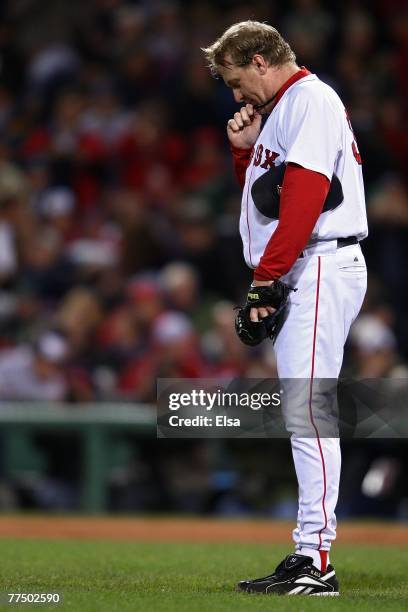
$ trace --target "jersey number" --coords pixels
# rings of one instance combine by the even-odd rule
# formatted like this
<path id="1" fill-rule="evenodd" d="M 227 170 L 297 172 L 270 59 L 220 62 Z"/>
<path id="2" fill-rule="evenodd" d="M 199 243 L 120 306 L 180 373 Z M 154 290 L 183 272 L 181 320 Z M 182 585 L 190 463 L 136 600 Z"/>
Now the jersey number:
<path id="1" fill-rule="evenodd" d="M 354 157 L 359 165 L 363 164 L 362 163 L 362 159 L 358 149 L 354 133 L 348 113 L 345 110 L 346 114 L 346 118 L 348 123 L 348 125 L 353 135 L 354 140 L 353 141 L 351 146 Z"/>

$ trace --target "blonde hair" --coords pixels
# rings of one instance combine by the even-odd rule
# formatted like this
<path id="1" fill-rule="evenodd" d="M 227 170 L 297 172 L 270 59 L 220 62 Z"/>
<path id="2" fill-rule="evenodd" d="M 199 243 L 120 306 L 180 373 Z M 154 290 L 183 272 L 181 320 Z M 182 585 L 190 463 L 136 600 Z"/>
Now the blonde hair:
<path id="1" fill-rule="evenodd" d="M 296 60 L 296 56 L 289 45 L 275 28 L 265 23 L 249 20 L 234 24 L 230 27 L 210 46 L 202 49 L 208 62 L 209 67 L 213 75 L 218 75 L 220 67 L 225 67 L 232 64 L 226 60 L 226 55 L 230 56 L 233 66 L 244 66 L 249 64 L 255 54 L 260 54 L 272 65 L 282 65 Z"/>

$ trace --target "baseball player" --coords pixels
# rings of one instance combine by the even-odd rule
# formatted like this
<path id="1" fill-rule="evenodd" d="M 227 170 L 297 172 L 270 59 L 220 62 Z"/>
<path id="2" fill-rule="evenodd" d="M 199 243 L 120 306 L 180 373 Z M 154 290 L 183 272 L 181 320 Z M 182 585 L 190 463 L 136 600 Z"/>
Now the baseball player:
<path id="1" fill-rule="evenodd" d="M 246 264 L 255 271 L 245 307 L 239 312 L 236 323 L 238 336 L 247 344 L 254 345 L 269 336 L 273 337 L 279 378 L 289 380 L 305 379 L 307 386 L 304 417 L 313 435 L 296 434 L 295 398 L 287 402 L 283 412 L 287 429 L 292 433 L 291 443 L 299 490 L 299 505 L 297 525 L 293 532 L 295 551 L 284 559 L 272 574 L 259 579 L 241 581 L 237 586 L 241 591 L 272 594 L 338 595 L 338 581 L 328 555 L 336 533 L 335 509 L 338 497 L 341 458 L 339 436 L 326 434 L 321 427 L 325 419 L 315 401 L 319 381 L 339 378 L 345 341 L 351 324 L 358 314 L 366 291 L 367 270 L 359 242 L 367 236 L 367 225 L 361 159 L 347 112 L 335 91 L 307 69 L 296 64 L 294 52 L 276 29 L 264 23 L 245 21 L 232 26 L 212 45 L 203 50 L 213 73 L 220 75 L 241 107 L 228 122 L 227 129 L 237 176 L 243 190 L 240 226 Z M 326 420 L 334 418 L 328 409 Z"/>

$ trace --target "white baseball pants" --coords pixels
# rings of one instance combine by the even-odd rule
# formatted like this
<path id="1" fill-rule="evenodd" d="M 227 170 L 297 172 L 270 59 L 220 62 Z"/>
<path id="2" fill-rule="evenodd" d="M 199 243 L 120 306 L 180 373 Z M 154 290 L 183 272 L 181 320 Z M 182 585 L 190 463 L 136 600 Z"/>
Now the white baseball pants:
<path id="1" fill-rule="evenodd" d="M 344 345 L 351 325 L 361 308 L 367 285 L 367 272 L 364 258 L 359 244 L 351 245 L 337 249 L 337 240 L 320 243 L 303 251 L 304 257 L 297 260 L 289 273 L 281 279 L 298 290 L 291 292 L 287 317 L 275 343 L 278 374 L 280 379 L 305 379 L 304 386 L 308 385 L 310 390 L 304 402 L 303 413 L 312 434 L 304 437 L 295 433 L 300 429 L 296 426 L 293 403 L 284 401 L 283 414 L 287 429 L 292 433 L 291 440 L 293 457 L 299 486 L 299 504 L 297 526 L 293 533 L 296 549 L 305 548 L 328 551 L 336 535 L 336 521 L 335 512 L 338 496 L 341 462 L 340 438 L 326 435 L 315 402 L 314 389 L 319 383 L 318 379 L 337 379 L 342 365 Z M 328 406 L 327 418 L 335 419 Z"/>

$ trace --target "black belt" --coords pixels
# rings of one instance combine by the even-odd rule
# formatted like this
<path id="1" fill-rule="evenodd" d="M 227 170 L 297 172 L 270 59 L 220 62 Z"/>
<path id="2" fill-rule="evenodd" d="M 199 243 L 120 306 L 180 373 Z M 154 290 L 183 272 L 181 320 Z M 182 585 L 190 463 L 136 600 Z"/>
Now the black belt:
<path id="1" fill-rule="evenodd" d="M 357 244 L 358 244 L 358 240 L 356 236 L 348 236 L 350 237 L 342 238 L 338 238 L 337 241 L 337 249 L 342 248 L 350 245 Z"/>
<path id="2" fill-rule="evenodd" d="M 356 236 L 348 236 L 350 237 L 342 238 L 338 238 L 337 241 L 337 247 L 338 249 L 355 244 L 358 244 L 358 240 Z M 319 243 L 317 242 L 315 243 L 305 247 L 305 249 L 310 248 Z M 303 250 L 299 256 L 299 258 L 303 258 L 304 256 Z"/>

